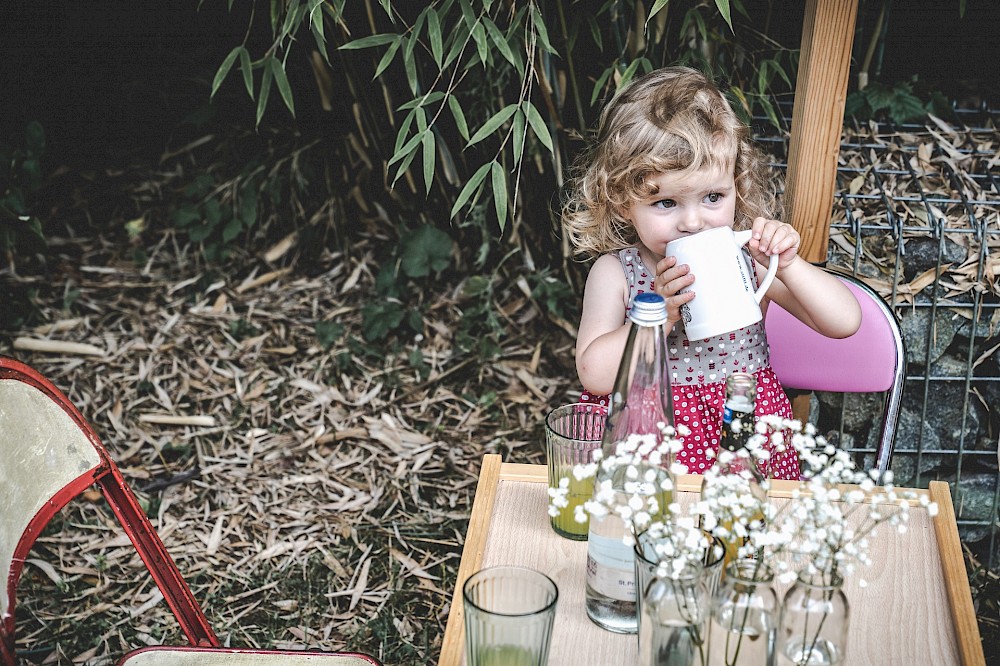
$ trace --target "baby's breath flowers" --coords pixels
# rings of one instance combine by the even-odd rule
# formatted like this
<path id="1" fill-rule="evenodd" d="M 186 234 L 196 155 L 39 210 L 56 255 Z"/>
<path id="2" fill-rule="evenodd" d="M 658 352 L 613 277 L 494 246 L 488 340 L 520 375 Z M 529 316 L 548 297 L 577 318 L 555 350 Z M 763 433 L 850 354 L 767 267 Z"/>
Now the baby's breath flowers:
<path id="1" fill-rule="evenodd" d="M 660 424 L 662 435 L 628 435 L 608 457 L 595 450 L 594 463 L 576 466 L 572 472 L 577 480 L 592 478 L 602 471 L 592 499 L 575 509 L 575 519 L 582 523 L 589 516 L 600 519 L 613 512 L 627 524 L 627 541 L 646 530 L 661 544 L 656 550 L 664 572 L 682 570 L 687 562 L 702 559 L 707 542 L 703 531 L 730 543 L 739 543 L 736 557 L 766 556 L 781 580 L 795 579 L 799 572 L 844 577 L 854 573 L 858 565 L 869 564 L 868 544 L 880 526 L 905 532 L 911 502 L 920 503 L 933 517 L 937 507 L 923 494 L 895 489 L 890 471 L 885 474 L 883 486 L 875 486 L 876 473 L 857 470 L 850 454 L 833 446 L 817 433 L 814 425 L 773 416 L 760 416 L 745 449 L 735 452 L 720 450 L 718 463 L 704 473 L 701 497 L 683 511 L 673 498 L 676 476 L 687 473 L 686 467 L 674 461 L 688 429 Z M 801 482 L 787 501 L 776 502 L 767 494 L 772 484 L 765 471 L 771 456 L 790 446 L 797 450 L 802 467 Z M 549 515 L 556 515 L 567 506 L 568 479 L 550 491 Z M 737 469 L 737 473 L 720 473 L 720 469 Z M 625 488 L 624 498 L 614 487 Z M 788 557 L 774 557 L 787 551 Z"/>
<path id="2" fill-rule="evenodd" d="M 790 500 L 779 510 L 771 513 L 767 532 L 759 546 L 767 546 L 771 552 L 786 550 L 791 557 L 774 560 L 781 580 L 790 581 L 799 575 L 841 578 L 854 574 L 858 566 L 872 563 L 868 554 L 869 540 L 882 525 L 903 533 L 906 529 L 911 502 L 916 501 L 933 516 L 937 509 L 925 494 L 898 490 L 893 486 L 891 471 L 885 473 L 881 488 L 874 485 L 879 473 L 875 470 L 869 473 L 857 469 L 850 454 L 837 448 L 818 435 L 813 425 L 772 417 L 762 417 L 757 424 L 773 432 L 791 432 L 791 444 L 797 450 L 802 466 L 802 483 L 792 491 Z"/>

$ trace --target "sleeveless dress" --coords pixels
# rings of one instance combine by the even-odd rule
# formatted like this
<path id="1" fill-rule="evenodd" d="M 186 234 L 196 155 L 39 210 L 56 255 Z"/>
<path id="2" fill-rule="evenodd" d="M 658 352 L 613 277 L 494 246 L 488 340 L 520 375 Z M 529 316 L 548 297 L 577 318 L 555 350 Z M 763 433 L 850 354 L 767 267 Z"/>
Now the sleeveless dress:
<path id="1" fill-rule="evenodd" d="M 790 403 L 769 363 L 769 353 L 763 321 L 723 335 L 701 340 L 688 340 L 680 323 L 675 325 L 667 339 L 675 423 L 685 425 L 690 431 L 677 458 L 692 473 L 702 473 L 712 465 L 706 453 L 718 451 L 725 394 L 725 384 L 728 374 L 734 372 L 748 372 L 756 377 L 756 393 L 755 416 L 774 415 L 789 419 L 793 417 Z M 633 247 L 618 252 L 629 288 L 627 314 L 636 295 L 650 290 L 655 273 L 644 265 L 637 249 Z M 773 478 L 798 480 L 800 476 L 798 456 L 790 446 L 788 451 L 772 456 L 769 462 L 770 474 Z M 581 402 L 607 404 L 607 396 L 592 395 L 585 391 L 581 395 Z"/>

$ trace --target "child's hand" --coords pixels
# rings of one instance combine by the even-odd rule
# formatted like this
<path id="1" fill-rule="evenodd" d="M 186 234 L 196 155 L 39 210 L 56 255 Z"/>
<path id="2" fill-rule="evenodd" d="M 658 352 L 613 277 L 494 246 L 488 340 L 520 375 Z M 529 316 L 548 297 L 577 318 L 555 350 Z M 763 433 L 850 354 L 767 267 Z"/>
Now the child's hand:
<path id="1" fill-rule="evenodd" d="M 778 269 L 785 268 L 793 262 L 796 256 L 800 242 L 800 234 L 790 225 L 758 216 L 754 221 L 752 229 L 753 235 L 747 246 L 755 260 L 766 266 L 770 261 L 770 256 L 779 255 Z"/>
<path id="2" fill-rule="evenodd" d="M 694 283 L 695 278 L 690 272 L 689 266 L 685 264 L 677 265 L 677 259 L 673 256 L 666 256 L 656 264 L 656 276 L 653 283 L 654 291 L 664 297 L 667 306 L 668 316 L 668 323 L 672 325 L 681 319 L 680 307 L 695 298 L 695 293 L 691 291 L 681 294 L 677 293 L 682 289 Z"/>

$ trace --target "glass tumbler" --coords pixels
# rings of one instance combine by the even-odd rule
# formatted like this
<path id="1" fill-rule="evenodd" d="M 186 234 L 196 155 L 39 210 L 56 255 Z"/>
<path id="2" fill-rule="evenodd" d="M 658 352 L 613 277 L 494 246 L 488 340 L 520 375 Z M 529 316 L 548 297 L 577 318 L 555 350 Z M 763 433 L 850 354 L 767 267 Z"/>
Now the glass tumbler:
<path id="1" fill-rule="evenodd" d="M 604 406 L 586 403 L 576 403 L 555 408 L 546 416 L 546 448 L 548 479 L 550 494 L 564 495 L 565 505 L 557 507 L 551 499 L 550 523 L 554 531 L 561 536 L 575 540 L 587 540 L 589 521 L 576 522 L 576 508 L 592 498 L 594 478 L 579 480 L 573 476 L 573 466 L 591 463 L 593 451 L 600 448 L 607 412 Z"/>
<path id="2" fill-rule="evenodd" d="M 526 567 L 508 566 L 494 566 L 477 571 L 468 578 L 463 588 L 466 643 L 466 666 L 544 666 L 547 662 L 558 595 L 557 585 L 545 574 Z"/>

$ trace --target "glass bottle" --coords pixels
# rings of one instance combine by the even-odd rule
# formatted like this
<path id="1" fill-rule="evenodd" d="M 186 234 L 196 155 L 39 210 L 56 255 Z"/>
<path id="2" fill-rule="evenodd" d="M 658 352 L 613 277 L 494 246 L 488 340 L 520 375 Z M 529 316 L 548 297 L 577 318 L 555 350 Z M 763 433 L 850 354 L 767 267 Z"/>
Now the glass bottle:
<path id="1" fill-rule="evenodd" d="M 713 600 L 709 633 L 708 666 L 756 666 L 773 663 L 774 643 L 778 618 L 777 596 L 772 587 L 773 574 L 769 567 L 759 560 L 739 559 L 728 565 L 725 571 L 725 576 Z"/>
<path id="2" fill-rule="evenodd" d="M 673 425 L 673 411 L 668 372 L 666 305 L 663 297 L 653 293 L 642 293 L 635 298 L 629 314 L 631 325 L 612 392 L 609 396 L 608 413 L 602 444 L 603 461 L 607 461 L 630 435 L 649 435 L 662 442 L 663 435 L 660 425 Z M 637 629 L 637 597 L 632 546 L 626 541 L 634 528 L 613 511 L 602 518 L 592 516 L 590 520 L 586 580 L 586 610 L 590 619 L 603 628 L 620 633 L 635 633 Z M 595 481 L 595 495 L 602 486 L 612 488 L 615 504 L 627 505 L 630 497 L 625 491 L 626 477 L 623 469 L 614 470 L 602 465 L 598 470 Z M 659 489 L 673 460 L 663 460 L 661 467 L 650 466 L 642 474 L 652 474 Z M 657 493 L 658 504 L 662 511 L 672 499 L 671 493 L 660 489 Z"/>
<path id="3" fill-rule="evenodd" d="M 735 372 L 728 376 L 726 382 L 726 394 L 720 438 L 720 447 L 733 452 L 737 452 L 741 449 L 745 449 L 749 438 L 753 433 L 756 390 L 756 384 L 755 377 L 750 373 Z"/>
<path id="4" fill-rule="evenodd" d="M 727 376 L 725 401 L 720 438 L 720 446 L 715 465 L 717 474 L 738 476 L 743 479 L 756 505 L 752 507 L 744 507 L 750 512 L 738 519 L 748 530 L 761 527 L 764 519 L 762 508 L 766 499 L 766 491 L 762 485 L 763 478 L 755 463 L 755 457 L 748 447 L 748 442 L 754 431 L 754 420 L 756 389 L 756 382 L 753 374 L 737 372 Z M 725 531 L 725 560 L 727 564 L 737 557 L 738 549 L 746 544 L 746 538 L 738 536 L 734 527 L 734 517 L 728 517 L 720 522 Z"/>
<path id="5" fill-rule="evenodd" d="M 817 572 L 811 575 L 802 571 L 797 581 L 787 590 L 782 604 L 778 628 L 777 657 L 779 666 L 829 666 L 842 663 L 847 643 L 849 619 L 849 604 L 842 590 L 842 577 L 829 572 Z"/>
<path id="6" fill-rule="evenodd" d="M 662 577 L 656 576 L 651 579 L 642 596 L 639 630 L 639 666 L 705 666 L 707 658 L 707 641 L 708 619 L 710 615 L 710 599 L 701 564 L 691 563 L 676 574 L 672 572 Z"/>

